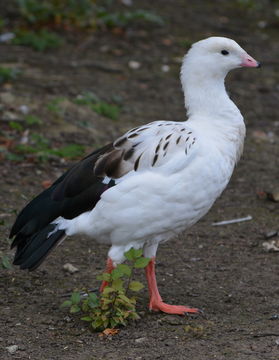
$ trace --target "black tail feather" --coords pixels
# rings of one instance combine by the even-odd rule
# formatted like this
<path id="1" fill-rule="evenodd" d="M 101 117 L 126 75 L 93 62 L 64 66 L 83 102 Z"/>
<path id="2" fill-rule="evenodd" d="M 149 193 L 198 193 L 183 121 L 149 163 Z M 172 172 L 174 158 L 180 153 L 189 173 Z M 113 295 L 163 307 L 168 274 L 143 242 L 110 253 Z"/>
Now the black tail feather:
<path id="1" fill-rule="evenodd" d="M 16 265 L 20 265 L 20 268 L 23 269 L 35 270 L 42 262 L 50 252 L 52 250 L 58 245 L 65 235 L 65 230 L 55 230 L 55 224 L 50 224 L 29 238 L 27 239 L 20 239 L 18 244 L 13 264 Z M 16 235 L 19 236 L 20 234 Z"/>

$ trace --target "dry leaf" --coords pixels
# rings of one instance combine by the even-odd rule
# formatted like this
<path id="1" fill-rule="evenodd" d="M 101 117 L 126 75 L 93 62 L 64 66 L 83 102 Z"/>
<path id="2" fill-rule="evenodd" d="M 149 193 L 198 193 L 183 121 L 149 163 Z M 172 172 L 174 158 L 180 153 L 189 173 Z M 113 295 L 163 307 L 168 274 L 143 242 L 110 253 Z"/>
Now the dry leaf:
<path id="1" fill-rule="evenodd" d="M 98 336 L 113 336 L 119 333 L 120 330 L 119 329 L 111 328 L 107 328 Z"/>
<path id="2" fill-rule="evenodd" d="M 272 240 L 264 242 L 262 243 L 264 244 L 262 244 L 265 250 L 269 252 L 278 252 L 279 250 L 279 239 L 275 239 L 277 240 Z"/>
<path id="3" fill-rule="evenodd" d="M 45 189 L 49 188 L 52 184 L 52 181 L 50 180 L 46 180 L 42 181 L 41 185 L 42 185 L 44 189 Z"/>

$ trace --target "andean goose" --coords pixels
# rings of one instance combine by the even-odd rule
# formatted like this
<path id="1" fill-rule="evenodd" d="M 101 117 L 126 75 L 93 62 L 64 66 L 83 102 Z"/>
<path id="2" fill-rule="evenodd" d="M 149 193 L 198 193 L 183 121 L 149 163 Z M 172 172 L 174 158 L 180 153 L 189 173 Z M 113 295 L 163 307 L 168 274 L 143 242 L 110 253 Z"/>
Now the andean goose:
<path id="1" fill-rule="evenodd" d="M 68 236 L 79 234 L 85 234 L 101 243 L 111 245 L 108 255 L 107 272 L 111 271 L 115 265 L 124 261 L 124 253 L 132 247 L 143 248 L 144 256 L 152 258 L 146 269 L 150 298 L 149 308 L 173 314 L 196 313 L 198 309 L 181 306 L 169 305 L 163 302 L 158 291 L 155 274 L 155 257 L 159 243 L 164 242 L 196 223 L 202 216 L 206 214 L 228 183 L 234 168 L 242 152 L 245 133 L 245 127 L 241 113 L 225 91 L 224 78 L 230 70 L 241 67 L 259 67 L 259 63 L 250 56 L 233 40 L 222 37 L 211 37 L 194 44 L 184 58 L 181 71 L 181 80 L 184 93 L 188 118 L 185 122 L 157 121 L 132 129 L 109 145 L 95 151 L 72 167 L 49 188 L 41 193 L 22 210 L 12 228 L 10 236 L 16 236 L 11 247 L 17 247 L 14 263 L 22 269 L 34 270 L 38 267 L 53 248 Z M 101 290 L 107 284 L 103 283 Z"/>

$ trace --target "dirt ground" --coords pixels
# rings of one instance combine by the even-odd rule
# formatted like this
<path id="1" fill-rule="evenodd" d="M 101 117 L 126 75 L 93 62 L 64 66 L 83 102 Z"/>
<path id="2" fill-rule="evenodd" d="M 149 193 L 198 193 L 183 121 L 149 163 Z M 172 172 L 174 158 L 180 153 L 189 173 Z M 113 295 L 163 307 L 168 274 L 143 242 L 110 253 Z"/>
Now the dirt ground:
<path id="1" fill-rule="evenodd" d="M 9 102 L 8 94 L 12 95 L 13 107 L 26 104 L 44 120 L 36 130 L 51 140 L 53 144 L 81 143 L 88 151 L 101 145 L 133 126 L 159 119 L 184 120 L 185 114 L 179 78 L 179 61 L 190 43 L 211 35 L 227 36 L 235 39 L 254 57 L 263 63 L 262 69 L 238 70 L 229 75 L 227 82 L 230 93 L 245 117 L 247 126 L 247 137 L 244 154 L 227 189 L 208 214 L 188 232 L 161 246 L 158 253 L 157 277 L 163 298 L 168 302 L 198 307 L 204 310 L 204 316 L 190 317 L 171 316 L 147 311 L 148 296 L 146 290 L 141 292 L 138 308 L 141 315 L 141 320 L 122 329 L 117 336 L 105 339 L 90 333 L 77 316 L 70 316 L 59 308 L 67 293 L 86 287 L 98 288 L 96 276 L 103 269 L 107 249 L 86 238 L 70 238 L 52 253 L 44 264 L 35 272 L 24 272 L 16 268 L 0 270 L 0 359 L 64 360 L 123 359 L 139 359 L 248 360 L 279 359 L 279 252 L 266 252 L 262 245 L 268 232 L 278 229 L 279 208 L 278 203 L 256 197 L 258 191 L 273 191 L 278 186 L 279 126 L 278 112 L 279 88 L 278 35 L 279 19 L 274 15 L 279 3 L 275 1 L 250 1 L 264 6 L 250 8 L 242 5 L 245 1 L 145 1 L 135 2 L 137 7 L 154 11 L 166 20 L 166 24 L 160 27 L 151 25 L 130 26 L 124 34 L 101 32 L 93 34 L 70 34 L 64 47 L 44 53 L 39 53 L 24 47 L 0 44 L 0 65 L 16 65 L 24 72 L 11 86 L 0 88 L 0 95 Z M 12 256 L 7 238 L 15 214 L 26 202 L 43 189 L 42 182 L 48 180 L 52 181 L 72 163 L 55 159 L 49 162 L 30 162 L 0 161 L 1 252 Z M 84 91 L 92 91 L 102 98 L 121 97 L 122 108 L 120 120 L 109 120 L 84 107 L 74 106 L 69 100 Z M 56 118 L 45 111 L 45 104 L 58 97 L 65 97 L 63 114 Z M 244 223 L 213 227 L 212 222 L 241 217 L 251 215 L 253 219 Z M 62 268 L 68 261 L 80 270 L 72 275 L 65 273 Z M 140 62 L 140 69 L 130 69 L 127 63 L 132 60 Z M 18 344 L 18 349 L 13 355 L 9 354 L 6 347 Z M 162 65 L 169 65 L 170 71 L 162 72 Z M 138 272 L 138 278 L 144 281 L 143 272 Z M 1 129 L 7 124 L 0 121 Z"/>

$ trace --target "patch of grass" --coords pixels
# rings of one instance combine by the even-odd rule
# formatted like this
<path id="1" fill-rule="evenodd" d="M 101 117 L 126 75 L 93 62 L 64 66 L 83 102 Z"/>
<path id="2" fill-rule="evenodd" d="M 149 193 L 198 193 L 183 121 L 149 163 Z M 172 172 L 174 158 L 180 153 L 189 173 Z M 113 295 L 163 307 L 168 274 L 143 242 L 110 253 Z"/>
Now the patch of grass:
<path id="1" fill-rule="evenodd" d="M 34 115 L 26 115 L 24 119 L 26 123 L 26 124 L 31 126 L 34 125 L 38 125 L 42 124 L 42 120 L 38 117 Z"/>
<path id="2" fill-rule="evenodd" d="M 21 73 L 21 71 L 20 70 L 16 68 L 0 67 L 0 84 L 15 80 Z"/>
<path id="3" fill-rule="evenodd" d="M 51 49 L 55 49 L 61 46 L 63 42 L 62 38 L 55 33 L 44 29 L 38 31 L 20 30 L 16 30 L 16 35 L 14 39 L 12 39 L 12 44 L 17 45 L 29 46 L 35 50 L 42 52 Z"/>
<path id="4" fill-rule="evenodd" d="M 49 150 L 49 153 L 63 158 L 75 158 L 80 157 L 84 155 L 84 146 L 77 144 L 68 144 L 70 145 L 66 145 L 58 149 Z"/>
<path id="5" fill-rule="evenodd" d="M 86 105 L 91 106 L 89 105 L 95 104 L 101 100 L 98 97 L 98 96 L 91 92 L 85 92 L 80 95 L 77 96 L 76 99 L 73 100 L 74 103 L 80 105 Z"/>
<path id="6" fill-rule="evenodd" d="M 92 110 L 101 115 L 111 119 L 113 120 L 117 120 L 119 116 L 120 110 L 119 106 L 110 104 L 105 102 L 101 102 L 91 105 Z"/>
<path id="7" fill-rule="evenodd" d="M 9 123 L 9 127 L 12 129 L 20 132 L 23 131 L 23 126 L 18 122 L 14 121 L 10 121 Z"/>
<path id="8" fill-rule="evenodd" d="M 65 98 L 63 97 L 58 97 L 56 98 L 51 100 L 47 105 L 47 109 L 52 112 L 58 115 L 63 115 L 65 110 L 63 108 L 61 105 L 61 103 L 65 101 Z"/>
<path id="9" fill-rule="evenodd" d="M 185 49 L 190 48 L 193 42 L 193 41 L 189 39 L 183 38 L 184 39 L 180 39 L 179 38 L 178 43 L 181 47 Z"/>
<path id="10" fill-rule="evenodd" d="M 111 6 L 115 1 L 103 0 L 39 0 L 17 0 L 18 9 L 22 19 L 25 23 L 34 26 L 34 25 L 42 27 L 53 25 L 64 28 L 73 27 L 85 28 L 112 27 L 124 27 L 137 21 L 144 21 L 162 25 L 163 21 L 161 17 L 145 10 L 141 10 L 113 12 Z"/>
<path id="11" fill-rule="evenodd" d="M 71 159 L 80 157 L 84 155 L 84 146 L 77 144 L 70 144 L 63 146 L 59 148 L 52 148 L 49 140 L 40 134 L 34 133 L 31 136 L 31 144 L 20 144 L 16 146 L 14 150 L 14 154 L 7 155 L 11 161 L 12 160 L 17 161 L 17 157 L 29 155 L 34 155 L 38 160 L 42 161 L 46 161 L 50 159 L 50 158 L 54 156 L 62 158 Z"/>
<path id="12" fill-rule="evenodd" d="M 126 11 L 124 12 L 109 13 L 106 9 L 100 9 L 98 12 L 98 20 L 100 24 L 105 25 L 110 28 L 117 27 L 123 28 L 134 22 L 138 21 L 142 21 L 152 23 L 159 25 L 163 25 L 164 23 L 163 19 L 159 16 L 155 14 L 145 10 Z"/>
<path id="13" fill-rule="evenodd" d="M 66 300 L 60 307 L 68 307 L 71 313 L 83 312 L 82 320 L 88 322 L 93 330 L 98 331 L 102 331 L 106 329 L 112 329 L 127 325 L 130 320 L 138 320 L 139 316 L 136 311 L 136 298 L 134 294 L 141 290 L 145 286 L 140 282 L 132 280 L 133 274 L 135 268 L 145 268 L 151 259 L 142 257 L 142 249 L 136 250 L 132 247 L 125 255 L 126 259 L 129 260 L 129 264 L 120 264 L 110 273 L 104 273 L 98 277 L 99 280 L 106 281 L 107 285 L 99 296 L 94 293 L 87 292 L 87 298 L 82 298 L 79 292 L 74 292 L 69 300 Z M 132 295 L 128 294 L 132 291 Z"/>
<path id="14" fill-rule="evenodd" d="M 101 115 L 111 119 L 113 120 L 117 120 L 119 118 L 120 110 L 121 109 L 119 105 L 113 104 L 108 103 L 100 100 L 94 93 L 90 92 L 84 92 L 83 94 L 78 96 L 77 98 L 73 100 L 74 103 L 80 105 L 84 105 L 89 106 L 92 110 Z"/>

